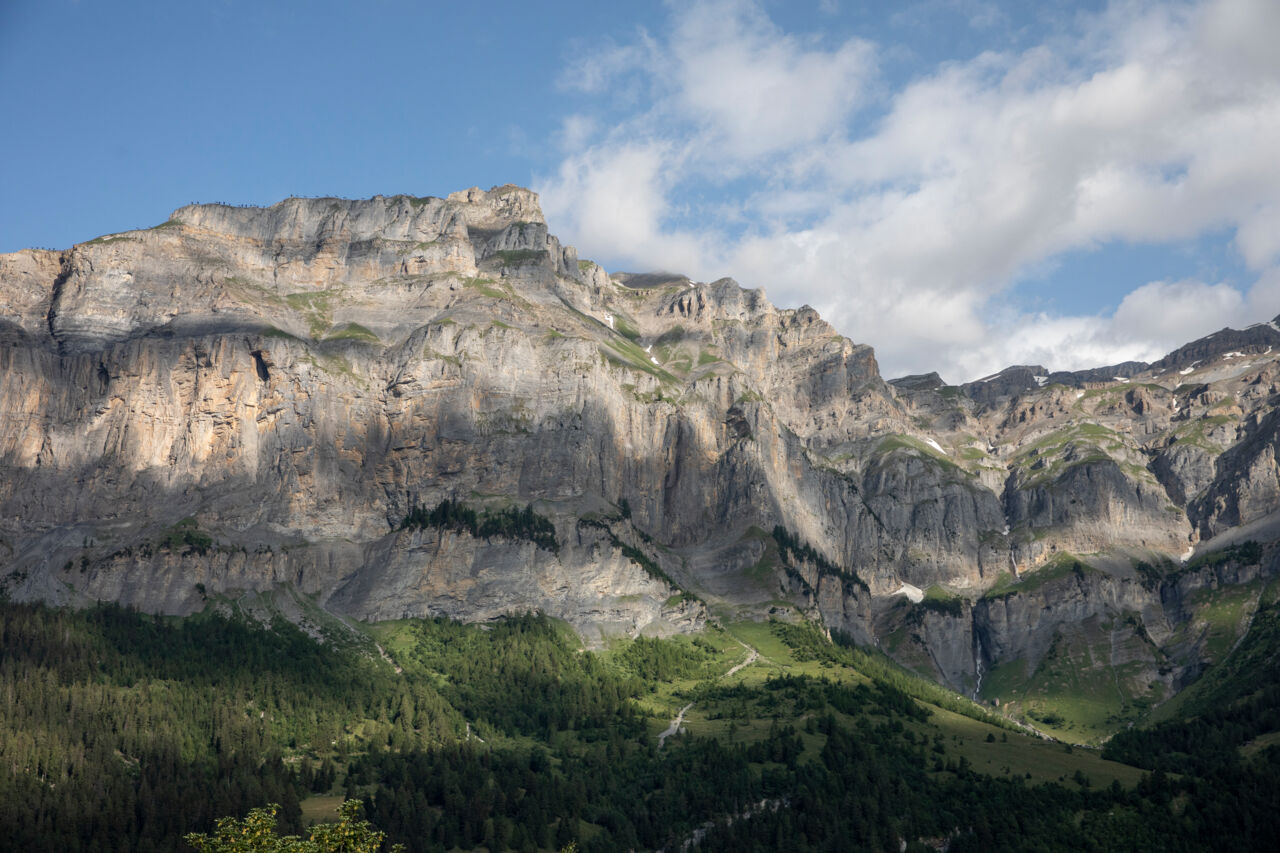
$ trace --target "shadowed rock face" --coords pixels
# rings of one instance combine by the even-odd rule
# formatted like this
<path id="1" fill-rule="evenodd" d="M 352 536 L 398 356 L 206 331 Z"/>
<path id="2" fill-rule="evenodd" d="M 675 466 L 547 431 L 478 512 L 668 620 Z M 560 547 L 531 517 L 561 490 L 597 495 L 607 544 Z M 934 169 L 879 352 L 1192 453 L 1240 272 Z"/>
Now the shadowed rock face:
<path id="1" fill-rule="evenodd" d="M 915 616 L 928 671 L 960 687 L 1006 657 L 1043 654 L 1051 634 L 1085 613 L 1076 597 L 1046 597 L 1038 619 L 978 600 L 994 584 L 1031 572 L 1060 552 L 1181 557 L 1188 547 L 1244 525 L 1263 525 L 1277 506 L 1274 405 L 1277 373 L 1267 325 L 1185 348 L 1165 362 L 1067 374 L 1015 367 L 984 382 L 949 387 L 935 374 L 884 383 L 871 349 L 841 337 L 809 307 L 786 311 L 728 279 L 706 284 L 670 275 L 610 275 L 549 235 L 534 193 L 512 186 L 435 198 L 291 199 L 265 209 L 193 204 L 157 228 L 106 236 L 63 252 L 26 251 L 0 257 L 0 573 L 9 596 L 63 602 L 120 601 L 156 612 L 191 613 L 212 597 L 289 587 L 342 614 L 370 620 L 437 614 L 475 620 L 533 608 L 570 620 L 591 641 L 608 634 L 692 630 L 708 612 L 759 614 L 783 601 L 870 643 L 902 627 L 902 585 L 961 596 L 963 607 Z M 502 533 L 484 539 L 460 528 L 399 528 L 408 512 L 448 498 L 483 513 L 528 505 L 555 525 L 558 550 Z M 1107 575 L 1126 592 L 1090 597 L 1171 621 L 1153 591 L 1119 570 Z M 811 557 L 780 550 L 775 525 L 811 548 Z"/>

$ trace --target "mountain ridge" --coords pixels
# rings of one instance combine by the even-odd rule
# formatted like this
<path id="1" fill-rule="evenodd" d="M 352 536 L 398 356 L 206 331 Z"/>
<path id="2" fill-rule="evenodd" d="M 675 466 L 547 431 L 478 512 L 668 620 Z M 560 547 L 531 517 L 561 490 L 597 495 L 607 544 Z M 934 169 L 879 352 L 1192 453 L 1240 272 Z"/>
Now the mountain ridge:
<path id="1" fill-rule="evenodd" d="M 1271 548 L 1255 564 L 1174 570 L 1246 528 L 1266 543 L 1280 491 L 1275 462 L 1279 332 L 1268 324 L 1206 336 L 1153 363 L 1054 373 L 1029 365 L 956 387 L 930 378 L 883 380 L 872 349 L 842 337 L 811 308 L 780 309 L 729 279 L 703 284 L 670 274 L 609 274 L 551 236 L 533 192 L 509 185 L 436 198 L 290 199 L 267 208 L 187 205 L 157 228 L 107 235 L 58 253 L 33 249 L 0 257 L 0 559 L 6 595 L 64 603 L 114 600 L 156 612 L 191 613 L 213 596 L 292 589 L 347 617 L 375 620 L 442 615 L 478 621 L 529 608 L 566 619 L 587 638 L 694 630 L 709 619 L 790 610 L 872 644 L 964 693 L 982 693 L 982 673 L 1016 664 L 1034 674 L 1072 625 L 1110 623 L 1106 667 L 1130 666 L 1125 695 L 1177 690 L 1210 656 L 1208 640 L 1183 637 L 1202 591 L 1251 584 L 1277 571 Z M 554 552 L 518 536 L 401 522 L 451 500 L 483 517 L 526 507 L 555 529 Z M 1054 574 L 1065 554 L 1089 569 Z M 1165 566 L 1154 583 L 1133 565 Z"/>

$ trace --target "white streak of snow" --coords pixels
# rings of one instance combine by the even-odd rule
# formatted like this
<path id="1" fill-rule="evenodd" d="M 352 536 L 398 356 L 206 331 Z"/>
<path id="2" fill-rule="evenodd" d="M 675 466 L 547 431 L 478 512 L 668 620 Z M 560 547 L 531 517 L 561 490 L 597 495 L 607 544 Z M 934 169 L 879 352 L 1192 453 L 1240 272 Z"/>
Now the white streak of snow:
<path id="1" fill-rule="evenodd" d="M 1193 556 L 1195 549 L 1194 545 L 1190 545 L 1187 550 L 1180 559 L 1182 563 L 1185 563 Z"/>
<path id="2" fill-rule="evenodd" d="M 1033 376 L 1038 386 L 1042 387 L 1046 384 L 1048 380 L 1048 376 Z"/>
<path id="3" fill-rule="evenodd" d="M 614 321 L 614 316 L 611 314 L 606 314 L 606 322 L 611 330 L 615 330 Z"/>
<path id="4" fill-rule="evenodd" d="M 1193 372 L 1194 367 L 1189 367 L 1179 371 L 1179 374 L 1184 376 L 1189 374 Z"/>
<path id="5" fill-rule="evenodd" d="M 941 446 L 932 438 L 928 438 L 924 440 L 927 444 L 939 452 L 945 454 L 945 452 Z"/>
<path id="6" fill-rule="evenodd" d="M 1085 392 L 1083 391 L 1077 391 L 1075 397 L 1076 401 L 1080 399 L 1084 396 Z"/>
<path id="7" fill-rule="evenodd" d="M 1130 381 L 1128 378 L 1117 376 L 1112 378 L 1116 381 L 1123 383 L 1127 383 Z"/>
<path id="8" fill-rule="evenodd" d="M 919 604 L 923 599 L 924 595 L 922 590 L 915 586 L 904 582 L 901 587 L 892 594 L 896 596 L 900 594 L 906 596 L 911 602 Z"/>
<path id="9" fill-rule="evenodd" d="M 1225 359 L 1230 359 L 1239 357 L 1243 357 L 1244 353 L 1238 351 L 1235 351 L 1224 354 L 1222 357 Z"/>

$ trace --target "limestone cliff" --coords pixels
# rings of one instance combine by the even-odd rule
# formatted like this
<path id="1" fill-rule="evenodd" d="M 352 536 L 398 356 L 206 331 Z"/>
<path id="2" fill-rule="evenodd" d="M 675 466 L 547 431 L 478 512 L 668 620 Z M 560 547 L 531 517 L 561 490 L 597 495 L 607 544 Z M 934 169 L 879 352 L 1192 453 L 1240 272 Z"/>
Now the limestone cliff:
<path id="1" fill-rule="evenodd" d="M 509 186 L 436 198 L 290 199 L 266 209 L 192 204 L 153 229 L 108 235 L 61 252 L 25 251 L 0 257 L 0 570 L 6 595 L 66 602 L 110 599 L 165 613 L 191 613 L 211 598 L 288 587 L 343 615 L 369 620 L 439 614 L 481 620 L 512 610 L 539 609 L 571 621 L 591 641 L 607 634 L 691 630 L 707 618 L 795 607 L 967 690 L 985 670 L 1014 661 L 1034 668 L 1057 630 L 1088 613 L 1142 613 L 1150 635 L 1174 636 L 1179 614 L 1154 585 L 1135 582 L 1131 561 L 1179 560 L 1245 529 L 1266 541 L 1278 494 L 1275 405 L 1280 335 L 1270 324 L 1201 341 L 1154 365 L 1131 364 L 1070 375 L 1027 366 L 958 388 L 933 375 L 885 383 L 870 349 L 843 338 L 811 309 L 784 310 L 728 279 L 707 284 L 664 275 L 611 275 L 550 235 L 533 192 Z M 1087 591 L 1037 600 L 1045 616 L 1012 613 L 1031 579 L 1066 553 L 1090 555 Z M 403 522 L 447 500 L 475 515 L 474 526 Z M 490 521 L 519 510 L 555 529 L 542 543 Z M 1193 641 L 1175 665 L 1190 673 L 1200 660 Z"/>

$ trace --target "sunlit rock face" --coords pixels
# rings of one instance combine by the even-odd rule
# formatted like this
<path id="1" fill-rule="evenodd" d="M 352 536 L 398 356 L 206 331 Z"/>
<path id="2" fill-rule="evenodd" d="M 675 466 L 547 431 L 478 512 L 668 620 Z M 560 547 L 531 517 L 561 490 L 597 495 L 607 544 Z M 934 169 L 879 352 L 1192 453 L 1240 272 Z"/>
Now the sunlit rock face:
<path id="1" fill-rule="evenodd" d="M 268 208 L 189 205 L 155 228 L 105 236 L 62 252 L 26 251 L 0 256 L 0 566 L 6 595 L 73 603 L 110 600 L 177 615 L 248 593 L 300 596 L 347 617 L 376 620 L 428 615 L 487 620 L 511 611 L 541 610 L 571 622 L 590 643 L 610 635 L 696 630 L 708 619 L 798 610 L 870 644 L 915 625 L 899 654 L 957 688 L 976 683 L 980 668 L 1044 653 L 1043 624 L 1061 628 L 1093 614 L 1133 609 L 1161 625 L 1179 618 L 1132 575 L 1130 555 L 1178 560 L 1192 547 L 1242 528 L 1265 531 L 1280 500 L 1274 407 L 1280 334 L 1269 324 L 1194 343 L 1159 363 L 1063 374 L 1025 366 L 958 388 L 933 375 L 885 383 L 870 348 L 845 339 L 811 309 L 776 309 L 761 291 L 661 274 L 611 275 L 550 235 L 533 192 L 509 186 L 436 198 L 290 199 Z M 400 524 L 410 511 L 448 500 L 489 515 L 526 506 L 555 525 L 555 549 L 518 535 Z M 1029 618 L 1026 601 L 982 599 L 993 587 L 1029 577 L 1062 552 L 1091 556 L 1105 578 L 1035 601 L 1047 617 Z M 785 549 L 774 528 L 806 549 Z M 908 585 L 925 599 L 902 604 Z"/>

